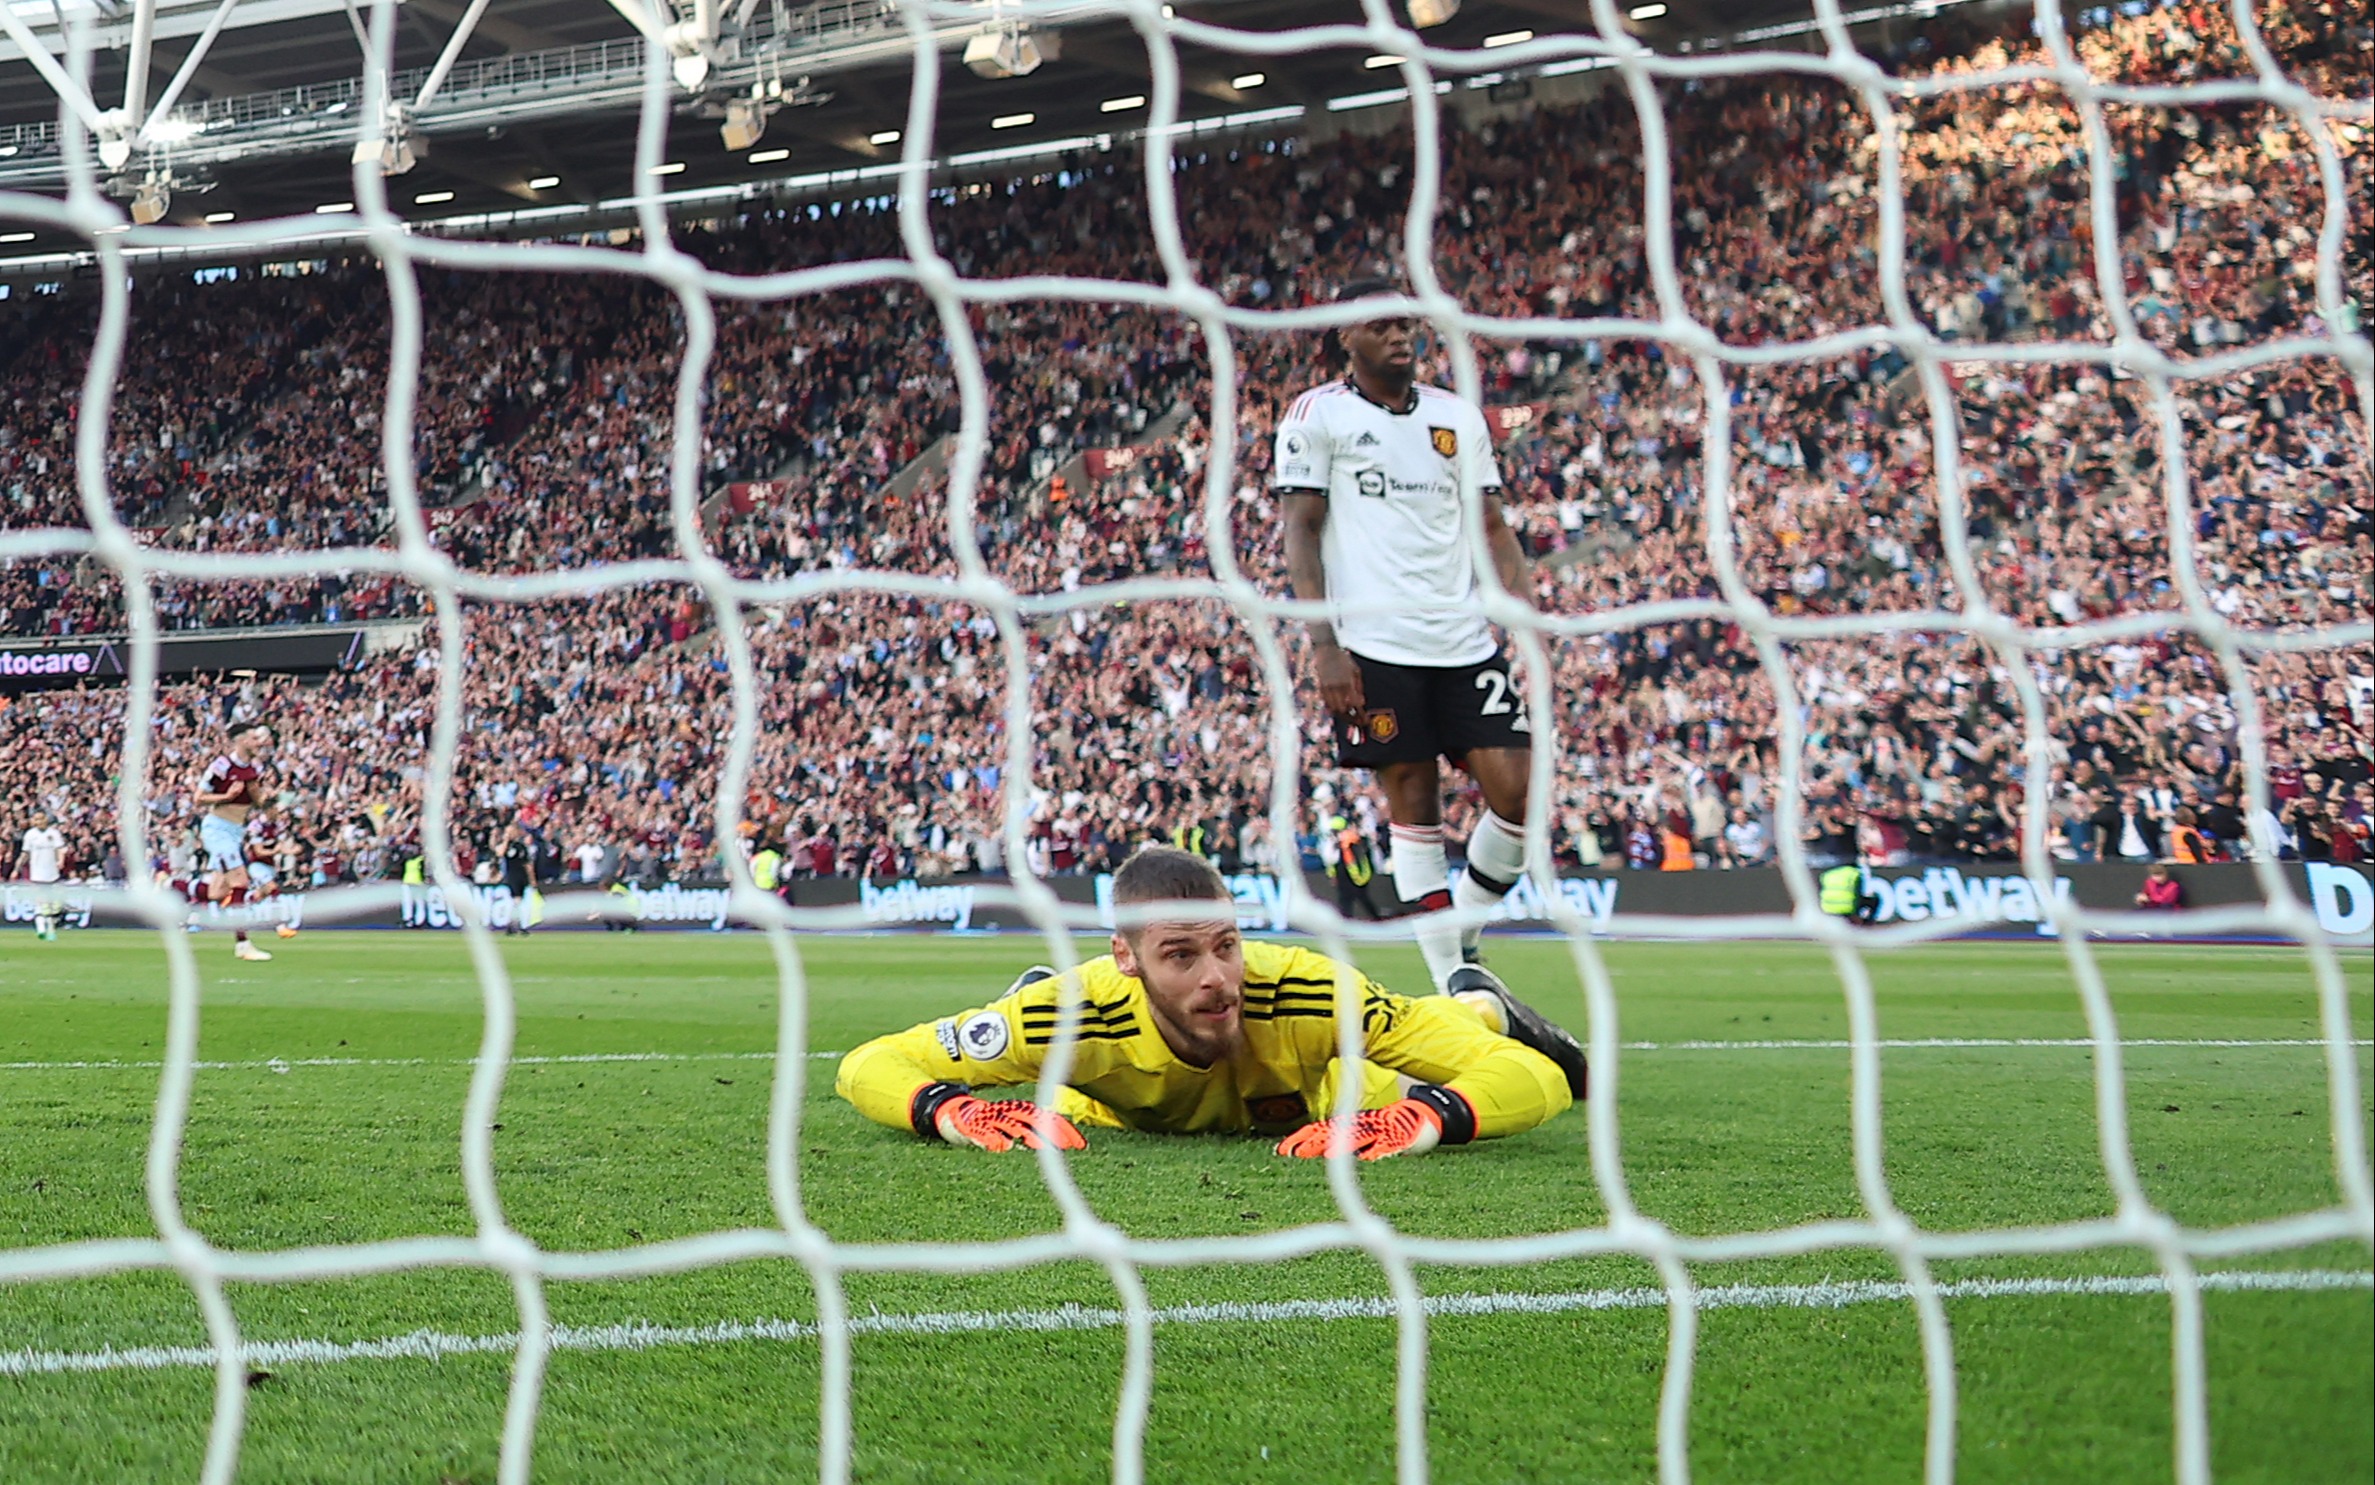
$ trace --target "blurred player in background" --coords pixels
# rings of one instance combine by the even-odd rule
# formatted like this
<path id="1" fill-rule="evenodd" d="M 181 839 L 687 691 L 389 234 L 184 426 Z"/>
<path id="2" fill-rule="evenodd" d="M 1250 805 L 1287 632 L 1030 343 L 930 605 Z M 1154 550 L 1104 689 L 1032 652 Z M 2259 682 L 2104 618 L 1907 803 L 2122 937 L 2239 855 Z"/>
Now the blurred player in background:
<path id="1" fill-rule="evenodd" d="M 63 900 L 60 886 L 66 842 L 52 815 L 46 811 L 37 811 L 21 840 L 27 880 L 33 885 L 36 930 L 38 939 L 50 941 L 56 940 L 63 915 Z"/>
<path id="2" fill-rule="evenodd" d="M 247 856 L 247 822 L 260 794 L 261 757 L 271 740 L 271 728 L 260 720 L 234 724 L 226 753 L 217 756 L 202 778 L 194 800 L 201 810 L 199 829 L 205 860 L 207 898 L 219 907 L 236 907 L 245 902 L 251 884 Z M 243 960 L 264 961 L 273 957 L 250 942 L 244 926 L 235 930 L 234 956 Z"/>
<path id="3" fill-rule="evenodd" d="M 1528 564 L 1494 497 L 1501 483 L 1483 413 L 1447 390 L 1415 384 L 1418 321 L 1396 309 L 1330 335 L 1331 359 L 1341 353 L 1346 373 L 1296 398 L 1277 427 L 1273 474 L 1284 512 L 1286 557 L 1295 598 L 1329 603 L 1329 617 L 1308 626 L 1317 686 L 1338 727 L 1338 759 L 1344 766 L 1371 769 L 1388 800 L 1395 890 L 1419 912 L 1415 935 L 1438 990 L 1450 990 L 1454 972 L 1477 959 L 1480 928 L 1457 929 L 1442 918 L 1446 908 L 1484 910 L 1500 902 L 1523 872 L 1530 724 L 1491 627 L 1467 538 L 1461 488 L 1471 484 L 1483 499 L 1483 528 L 1498 579 L 1512 594 L 1530 591 Z M 1466 769 L 1483 792 L 1487 809 L 1467 844 L 1461 878 L 1450 882 L 1442 824 L 1441 757 Z M 1390 280 L 1368 277 L 1344 285 L 1339 301 L 1396 295 Z"/>
<path id="4" fill-rule="evenodd" d="M 531 930 L 531 894 L 536 891 L 539 880 L 531 844 L 517 825 L 507 826 L 500 842 L 498 862 L 500 881 L 510 895 L 512 906 L 511 915 L 504 929 L 506 936 L 526 936 Z"/>
<path id="5" fill-rule="evenodd" d="M 280 895 L 282 874 L 276 862 L 276 853 L 280 844 L 280 831 L 269 816 L 258 814 L 251 817 L 247 825 L 248 849 L 247 873 L 249 881 L 247 898 L 250 903 L 261 903 Z M 298 930 L 284 920 L 275 927 L 276 935 L 284 939 L 296 938 Z"/>

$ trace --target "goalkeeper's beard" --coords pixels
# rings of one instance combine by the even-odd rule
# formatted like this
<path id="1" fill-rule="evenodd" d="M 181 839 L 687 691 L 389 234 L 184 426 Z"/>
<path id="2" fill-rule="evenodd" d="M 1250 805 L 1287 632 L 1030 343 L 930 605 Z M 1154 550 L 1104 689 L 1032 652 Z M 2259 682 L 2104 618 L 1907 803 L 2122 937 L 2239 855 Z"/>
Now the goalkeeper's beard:
<path id="1" fill-rule="evenodd" d="M 1165 1006 L 1160 998 L 1150 995 L 1150 1006 L 1159 1030 L 1173 1052 L 1186 1061 L 1208 1067 L 1230 1059 L 1244 1045 L 1243 998 L 1241 989 L 1215 994 L 1198 993 L 1177 1006 Z"/>

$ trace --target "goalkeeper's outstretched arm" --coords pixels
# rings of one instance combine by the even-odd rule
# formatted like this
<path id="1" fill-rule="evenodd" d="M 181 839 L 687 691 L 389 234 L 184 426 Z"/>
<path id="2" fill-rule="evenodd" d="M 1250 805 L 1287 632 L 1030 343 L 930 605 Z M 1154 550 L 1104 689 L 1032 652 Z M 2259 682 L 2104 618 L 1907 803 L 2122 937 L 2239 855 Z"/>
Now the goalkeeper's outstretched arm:
<path id="1" fill-rule="evenodd" d="M 1030 1127 L 1035 1106 L 1012 1099 L 993 1104 L 973 1096 L 976 1089 L 1026 1087 L 1036 1084 L 1049 1038 L 1039 1023 L 1050 1019 L 1053 993 L 1020 983 L 999 1001 L 868 1041 L 842 1059 L 835 1090 L 868 1118 L 889 1128 L 910 1130 L 924 1137 L 998 1148 L 1037 1142 Z M 1078 1123 L 1119 1129 L 1127 1125 L 1112 1110 L 1076 1090 L 1066 1089 L 1057 1104 L 1056 1144 L 1079 1147 Z"/>

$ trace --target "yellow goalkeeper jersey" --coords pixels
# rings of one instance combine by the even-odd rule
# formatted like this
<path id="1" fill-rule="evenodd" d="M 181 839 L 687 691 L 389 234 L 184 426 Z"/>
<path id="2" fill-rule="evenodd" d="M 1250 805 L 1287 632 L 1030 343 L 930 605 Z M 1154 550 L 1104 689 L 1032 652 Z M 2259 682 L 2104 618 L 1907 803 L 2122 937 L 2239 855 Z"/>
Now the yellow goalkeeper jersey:
<path id="1" fill-rule="evenodd" d="M 1390 993 L 1355 970 L 1305 948 L 1245 943 L 1244 1042 L 1235 1057 L 1205 1068 L 1183 1061 L 1170 1050 L 1151 1015 L 1144 986 L 1106 955 L 1080 966 L 1079 1031 L 1069 1083 L 1058 1109 L 1078 1124 L 1166 1132 L 1285 1132 L 1332 1111 L 1338 1050 L 1334 1017 L 1340 981 L 1361 998 L 1363 1108 L 1385 1107 L 1401 1096 L 1395 1075 L 1447 1087 L 1463 1096 L 1475 1113 L 1477 1137 L 1501 1136 L 1533 1128 L 1567 1107 L 1572 1099 L 1564 1076 L 1548 1058 L 1489 1029 L 1473 1011 L 1448 997 L 1409 998 Z M 836 1091 L 877 1123 L 907 1130 L 917 1094 L 936 1084 L 1005 1089 L 1034 1085 L 1056 1033 L 1066 981 L 1054 977 L 1024 987 L 994 1002 L 869 1041 L 841 1061 Z"/>

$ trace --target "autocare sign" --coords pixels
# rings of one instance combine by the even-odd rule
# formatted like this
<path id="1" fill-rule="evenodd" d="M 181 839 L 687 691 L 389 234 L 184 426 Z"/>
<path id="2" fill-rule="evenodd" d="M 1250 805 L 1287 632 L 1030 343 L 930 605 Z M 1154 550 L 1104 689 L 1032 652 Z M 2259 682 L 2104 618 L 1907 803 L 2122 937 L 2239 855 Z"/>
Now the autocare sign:
<path id="1" fill-rule="evenodd" d="M 104 643 L 50 645 L 0 639 L 0 690 L 25 690 L 74 685 L 82 681 L 121 680 L 124 672 L 114 644 Z"/>
<path id="2" fill-rule="evenodd" d="M 366 652 L 366 629 L 356 625 L 303 625 L 243 634 L 180 633 L 157 636 L 155 660 L 158 676 L 172 678 L 242 668 L 270 674 L 316 675 L 358 664 Z M 0 690 L 20 691 L 88 683 L 121 684 L 131 657 L 131 643 L 121 635 L 73 642 L 0 637 Z"/>

